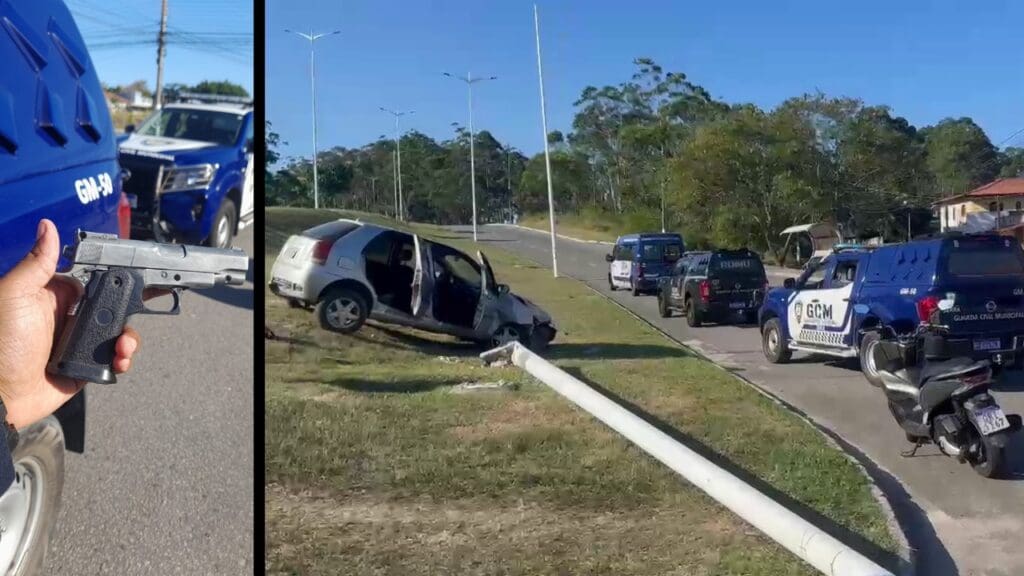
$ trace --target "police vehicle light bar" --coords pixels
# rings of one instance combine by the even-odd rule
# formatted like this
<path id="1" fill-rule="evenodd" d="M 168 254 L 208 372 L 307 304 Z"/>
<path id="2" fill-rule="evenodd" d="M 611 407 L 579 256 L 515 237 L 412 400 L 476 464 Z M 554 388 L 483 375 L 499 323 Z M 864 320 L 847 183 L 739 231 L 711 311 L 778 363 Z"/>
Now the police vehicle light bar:
<path id="1" fill-rule="evenodd" d="M 194 101 L 212 103 L 231 103 L 247 105 L 252 105 L 254 100 L 250 97 L 235 96 L 227 95 L 183 92 L 178 94 L 177 98 L 179 102 Z"/>

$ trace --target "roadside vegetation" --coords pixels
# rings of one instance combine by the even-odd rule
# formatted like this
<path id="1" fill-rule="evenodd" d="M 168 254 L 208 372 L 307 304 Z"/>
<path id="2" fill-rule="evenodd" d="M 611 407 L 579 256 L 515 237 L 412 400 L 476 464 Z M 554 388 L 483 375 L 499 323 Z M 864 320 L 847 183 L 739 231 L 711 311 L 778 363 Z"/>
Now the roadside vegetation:
<path id="1" fill-rule="evenodd" d="M 888 242 L 907 238 L 908 224 L 913 234 L 929 232 L 933 224 L 931 204 L 936 200 L 965 192 L 998 178 L 1024 175 L 1024 148 L 1010 144 L 1001 150 L 970 117 L 947 118 L 929 126 L 916 126 L 882 103 L 865 102 L 857 98 L 816 93 L 792 96 L 770 110 L 742 102 L 724 102 L 710 96 L 716 90 L 681 72 L 665 70 L 649 58 L 637 58 L 633 75 L 616 84 L 586 87 L 577 98 L 570 132 L 550 132 L 552 184 L 556 208 L 568 232 L 575 217 L 588 224 L 581 229 L 626 233 L 660 228 L 662 197 L 666 208 L 666 229 L 682 231 L 689 246 L 747 247 L 781 262 L 783 241 L 778 234 L 790 225 L 827 220 L 838 224 L 847 237 L 884 237 Z M 408 220 L 442 223 L 470 222 L 469 135 L 460 125 L 452 135 L 436 139 L 414 130 L 402 137 L 402 177 Z M 524 215 L 548 211 L 544 153 L 527 155 L 509 146 L 485 128 L 475 134 L 477 203 L 481 222 L 507 221 L 511 211 Z M 393 140 L 380 139 L 360 147 L 324 150 L 319 157 L 321 202 L 328 206 L 393 214 Z M 267 197 L 270 205 L 310 206 L 311 161 L 306 157 L 280 163 L 268 162 Z M 274 133 L 268 124 L 268 161 L 276 158 Z"/>
<path id="2" fill-rule="evenodd" d="M 265 419 L 267 568 L 271 574 L 562 574 L 566 573 L 751 575 L 814 574 L 813 570 L 597 421 L 515 367 L 482 367 L 477 346 L 442 336 L 371 323 L 349 337 L 319 330 L 311 313 L 289 307 L 267 291 L 267 322 L 280 338 L 266 342 Z M 546 356 L 573 375 L 604 389 L 655 419 L 661 426 L 808 510 L 890 561 L 897 546 L 867 480 L 853 464 L 810 427 L 720 369 L 692 355 L 573 279 L 551 277 L 550 271 L 482 243 L 500 281 L 550 311 L 560 330 Z M 336 212 L 271 208 L 266 210 L 266 273 L 288 235 L 340 215 Z M 446 229 L 415 226 L 419 232 L 472 253 L 473 243 Z M 505 382 L 503 389 L 460 394 L 460 383 Z"/>

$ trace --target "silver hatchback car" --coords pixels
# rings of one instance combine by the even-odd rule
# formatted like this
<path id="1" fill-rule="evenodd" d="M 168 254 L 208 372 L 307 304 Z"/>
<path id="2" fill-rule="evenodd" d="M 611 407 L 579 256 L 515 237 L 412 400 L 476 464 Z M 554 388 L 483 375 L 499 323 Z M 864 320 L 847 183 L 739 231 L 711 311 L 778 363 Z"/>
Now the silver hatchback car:
<path id="1" fill-rule="evenodd" d="M 368 318 L 382 322 L 408 326 L 479 342 L 486 345 L 499 345 L 516 340 L 534 349 L 543 348 L 555 337 L 556 329 L 549 315 L 533 303 L 511 292 L 507 286 L 497 283 L 487 259 L 478 251 L 476 261 L 459 251 L 446 245 L 429 241 L 414 234 L 358 221 L 342 219 L 322 224 L 290 237 L 278 255 L 271 272 L 270 289 L 274 294 L 287 299 L 292 306 L 313 306 L 323 329 L 346 333 L 356 332 Z"/>

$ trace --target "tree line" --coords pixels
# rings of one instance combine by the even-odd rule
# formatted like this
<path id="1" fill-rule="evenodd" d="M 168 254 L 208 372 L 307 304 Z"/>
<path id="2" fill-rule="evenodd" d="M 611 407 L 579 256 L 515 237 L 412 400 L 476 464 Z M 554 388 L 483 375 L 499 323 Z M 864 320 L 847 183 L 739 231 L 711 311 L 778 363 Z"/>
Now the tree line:
<path id="1" fill-rule="evenodd" d="M 617 85 L 585 88 L 578 99 L 571 133 L 550 133 L 552 176 L 557 214 L 575 214 L 591 220 L 624 219 L 635 229 L 659 230 L 664 202 L 667 228 L 682 232 L 691 246 L 747 246 L 767 253 L 781 248 L 780 230 L 794 224 L 824 220 L 835 222 L 848 236 L 904 238 L 909 224 L 914 233 L 927 231 L 933 201 L 969 190 L 994 179 L 1024 174 L 1024 148 L 1010 147 L 1000 150 L 970 117 L 950 118 L 919 129 L 884 105 L 869 105 L 858 99 L 817 93 L 792 97 L 769 111 L 748 103 L 731 104 L 714 99 L 707 90 L 679 72 L 666 72 L 651 59 L 639 58 L 633 76 Z M 468 133 L 457 124 L 452 138 L 439 142 L 413 131 L 401 139 L 402 184 L 407 218 L 444 224 L 470 220 L 469 147 Z M 547 193 L 543 152 L 529 158 L 499 142 L 489 131 L 475 135 L 478 210 L 481 221 L 500 221 L 508 216 L 510 202 L 519 213 L 547 211 Z M 334 148 L 319 154 L 320 192 L 327 205 L 393 213 L 394 142 L 383 138 L 357 149 Z M 268 123 L 267 204 L 312 205 L 311 166 L 309 159 L 289 159 L 271 173 L 279 140 Z"/>

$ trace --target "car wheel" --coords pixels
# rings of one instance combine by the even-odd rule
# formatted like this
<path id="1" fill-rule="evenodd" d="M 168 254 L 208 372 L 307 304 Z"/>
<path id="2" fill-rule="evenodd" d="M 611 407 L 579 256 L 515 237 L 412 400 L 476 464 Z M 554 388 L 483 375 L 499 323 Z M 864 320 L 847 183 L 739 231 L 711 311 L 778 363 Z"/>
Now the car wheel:
<path id="1" fill-rule="evenodd" d="M 668 306 L 666 297 L 662 293 L 658 293 L 658 305 L 659 313 L 662 318 L 667 318 L 671 316 L 671 310 Z"/>
<path id="2" fill-rule="evenodd" d="M 528 335 L 519 325 L 509 323 L 499 326 L 491 336 L 490 344 L 493 349 L 507 344 L 515 340 L 528 347 L 530 343 Z"/>
<path id="3" fill-rule="evenodd" d="M 555 336 L 556 330 L 548 324 L 542 324 L 535 326 L 531 334 L 531 350 L 538 351 L 545 350 Z"/>
<path id="4" fill-rule="evenodd" d="M 870 384 L 875 387 L 882 387 L 882 381 L 875 364 L 873 354 L 874 348 L 882 338 L 877 331 L 871 331 L 864 334 L 861 340 L 858 352 L 859 356 L 860 368 L 865 377 Z"/>
<path id="5" fill-rule="evenodd" d="M 7 574 L 24 575 L 41 573 L 51 534 L 55 526 L 60 508 L 64 479 L 64 438 L 62 429 L 56 417 L 50 416 L 18 432 L 19 442 L 12 455 L 15 471 L 15 481 L 0 498 L 0 516 L 3 520 L 4 529 L 0 543 L 0 563 L 9 567 Z"/>
<path id="6" fill-rule="evenodd" d="M 791 358 L 792 353 L 783 337 L 780 322 L 778 318 L 771 318 L 766 322 L 762 332 L 762 338 L 763 352 L 767 360 L 774 364 L 787 363 Z"/>
<path id="7" fill-rule="evenodd" d="M 233 201 L 228 198 L 224 198 L 218 211 L 213 221 L 213 225 L 207 240 L 207 245 L 211 247 L 220 248 L 231 248 L 237 215 Z"/>
<path id="8" fill-rule="evenodd" d="M 369 306 L 365 298 L 357 291 L 347 288 L 336 288 L 328 291 L 317 304 L 316 311 L 320 324 L 323 329 L 346 334 L 355 332 L 364 324 L 369 312 Z"/>
<path id="9" fill-rule="evenodd" d="M 618 289 L 617 288 L 613 282 L 612 279 L 611 275 L 609 273 L 608 277 L 609 287 L 610 291 L 615 291 Z"/>
<path id="10" fill-rule="evenodd" d="M 631 280 L 631 284 L 632 296 L 636 297 L 640 295 L 640 291 L 638 285 L 639 284 L 635 281 Z"/>
<path id="11" fill-rule="evenodd" d="M 701 314 L 694 303 L 693 299 L 687 299 L 685 306 L 687 325 L 691 327 L 700 327 L 702 323 Z"/>

